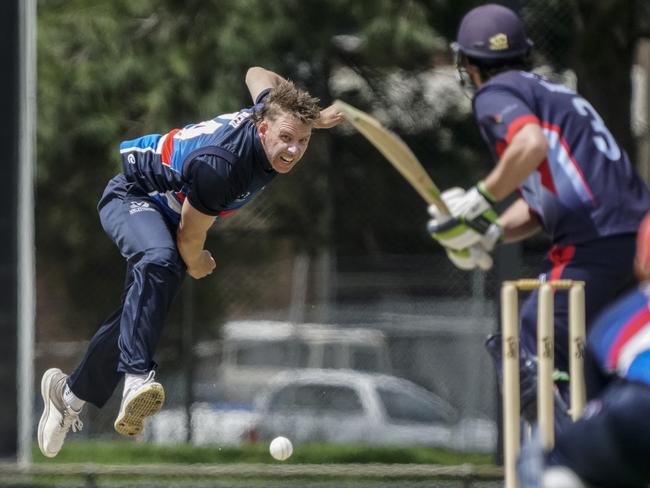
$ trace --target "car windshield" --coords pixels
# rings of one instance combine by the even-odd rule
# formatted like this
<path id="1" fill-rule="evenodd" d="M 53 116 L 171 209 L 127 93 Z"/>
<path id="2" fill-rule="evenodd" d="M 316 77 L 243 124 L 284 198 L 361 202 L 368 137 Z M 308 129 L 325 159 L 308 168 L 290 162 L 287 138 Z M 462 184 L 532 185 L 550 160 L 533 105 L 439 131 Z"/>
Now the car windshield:
<path id="1" fill-rule="evenodd" d="M 378 352 L 375 348 L 362 346 L 351 347 L 351 368 L 356 370 L 372 372 L 381 372 L 382 370 L 380 362 L 380 357 Z"/>
<path id="2" fill-rule="evenodd" d="M 238 344 L 236 352 L 236 363 L 241 366 L 257 366 L 288 367 L 295 366 L 297 355 L 295 349 L 295 345 L 289 342 L 270 341 L 262 342 L 245 341 Z"/>
<path id="3" fill-rule="evenodd" d="M 377 392 L 383 404 L 387 415 L 392 421 L 396 422 L 437 423 L 449 424 L 452 420 L 452 415 L 448 407 L 444 404 L 436 402 L 433 398 L 428 398 L 407 390 L 397 390 L 385 387 L 378 387 Z"/>
<path id="4" fill-rule="evenodd" d="M 344 353 L 342 346 L 338 344 L 325 344 L 323 347 L 323 352 L 322 367 L 327 369 L 331 369 L 341 367 L 340 363 Z"/>
<path id="5" fill-rule="evenodd" d="M 360 412 L 362 409 L 362 404 L 356 391 L 348 387 L 337 386 L 322 384 L 309 384 L 307 385 L 290 385 L 279 390 L 271 399 L 270 408 L 271 412 L 277 412 L 289 410 L 307 410 L 316 411 L 320 413 L 348 413 Z"/>

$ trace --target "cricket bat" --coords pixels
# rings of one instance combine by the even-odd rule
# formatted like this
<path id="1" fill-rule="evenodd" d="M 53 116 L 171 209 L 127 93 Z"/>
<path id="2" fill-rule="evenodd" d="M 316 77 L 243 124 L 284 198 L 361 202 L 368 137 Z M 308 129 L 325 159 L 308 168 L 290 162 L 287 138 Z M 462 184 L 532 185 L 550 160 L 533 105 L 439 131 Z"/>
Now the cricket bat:
<path id="1" fill-rule="evenodd" d="M 345 116 L 347 121 L 353 125 L 393 166 L 403 176 L 428 204 L 433 204 L 445 215 L 450 215 L 449 210 L 440 196 L 440 191 L 412 151 L 399 136 L 382 125 L 378 120 L 366 113 L 340 100 L 333 102 Z"/>
<path id="2" fill-rule="evenodd" d="M 429 205 L 434 204 L 442 215 L 451 216 L 450 212 L 447 206 L 441 198 L 441 193 L 415 155 L 402 139 L 393 132 L 383 126 L 378 120 L 366 113 L 340 100 L 335 100 L 334 104 L 344 114 L 347 121 L 351 124 L 372 144 L 376 147 L 379 151 L 411 185 Z M 481 257 L 477 264 L 484 270 L 490 269 L 492 265 L 491 255 L 480 249 Z M 479 248 L 478 244 L 472 247 Z"/>

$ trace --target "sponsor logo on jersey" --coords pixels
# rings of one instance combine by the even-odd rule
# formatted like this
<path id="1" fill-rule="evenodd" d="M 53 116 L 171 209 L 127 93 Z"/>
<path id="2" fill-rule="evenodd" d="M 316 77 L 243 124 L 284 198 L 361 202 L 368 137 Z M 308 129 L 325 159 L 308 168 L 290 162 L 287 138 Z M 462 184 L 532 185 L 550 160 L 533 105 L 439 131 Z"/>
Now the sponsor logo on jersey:
<path id="1" fill-rule="evenodd" d="M 229 125 L 234 128 L 238 127 L 246 120 L 251 116 L 251 112 L 241 112 L 233 118 L 229 123 L 228 125 Z"/>
<path id="2" fill-rule="evenodd" d="M 151 207 L 149 203 L 145 201 L 131 201 L 129 207 L 129 214 L 133 214 L 145 211 L 154 211 L 155 213 L 155 209 Z"/>

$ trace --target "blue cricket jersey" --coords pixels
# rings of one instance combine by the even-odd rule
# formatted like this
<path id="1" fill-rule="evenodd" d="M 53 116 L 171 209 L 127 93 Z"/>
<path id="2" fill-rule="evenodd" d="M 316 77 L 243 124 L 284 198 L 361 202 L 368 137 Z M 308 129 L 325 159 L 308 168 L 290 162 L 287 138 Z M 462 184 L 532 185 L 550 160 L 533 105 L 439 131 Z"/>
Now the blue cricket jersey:
<path id="1" fill-rule="evenodd" d="M 254 106 L 232 113 L 220 115 L 212 119 L 172 130 L 164 134 L 153 134 L 121 142 L 120 147 L 124 173 L 128 180 L 135 183 L 158 201 L 171 221 L 178 225 L 183 201 L 188 198 L 193 207 L 208 215 L 218 216 L 233 212 L 248 202 L 264 188 L 277 174 L 272 168 L 264 151 L 255 126 L 250 119 L 254 110 L 258 109 L 270 91 L 266 90 L 260 95 Z"/>
<path id="2" fill-rule="evenodd" d="M 573 91 L 561 85 L 552 83 L 541 76 L 523 71 L 509 71 L 497 75 L 480 87 L 473 100 L 473 110 L 483 137 L 489 145 L 495 159 L 499 158 L 519 129 L 531 122 L 540 125 L 549 142 L 547 157 L 523 183 L 519 189 L 521 195 L 555 244 L 577 244 L 608 236 L 636 232 L 641 220 L 650 207 L 650 191 L 633 167 L 625 151 L 619 147 L 596 110 L 583 98 Z"/>
<path id="3" fill-rule="evenodd" d="M 595 353 L 599 365 L 604 372 L 614 373 L 628 380 L 644 382 L 650 386 L 650 283 L 646 282 L 619 300 L 601 314 L 590 330 L 588 347 Z"/>

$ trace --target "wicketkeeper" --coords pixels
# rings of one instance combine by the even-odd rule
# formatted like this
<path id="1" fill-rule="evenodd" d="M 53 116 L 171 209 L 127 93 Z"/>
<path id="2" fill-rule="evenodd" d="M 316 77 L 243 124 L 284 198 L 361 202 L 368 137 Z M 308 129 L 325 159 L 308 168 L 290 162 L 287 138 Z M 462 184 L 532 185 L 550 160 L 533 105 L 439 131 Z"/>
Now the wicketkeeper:
<path id="1" fill-rule="evenodd" d="M 585 366 L 586 383 L 589 402 L 582 417 L 575 424 L 570 424 L 557 436 L 554 449 L 545 455 L 539 445 L 524 446 L 519 464 L 521 488 L 582 488 L 589 486 L 608 488 L 642 488 L 650 485 L 650 362 L 650 212 L 642 223 L 638 236 L 635 266 L 639 284 L 609 307 L 597 318 L 588 337 Z"/>

